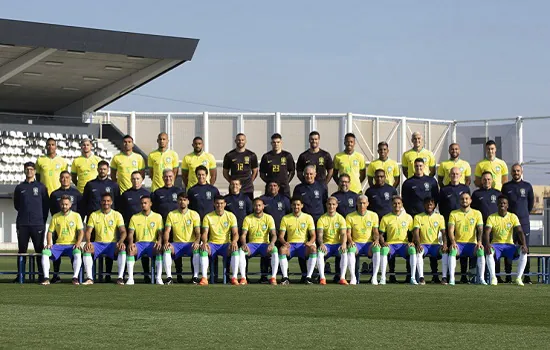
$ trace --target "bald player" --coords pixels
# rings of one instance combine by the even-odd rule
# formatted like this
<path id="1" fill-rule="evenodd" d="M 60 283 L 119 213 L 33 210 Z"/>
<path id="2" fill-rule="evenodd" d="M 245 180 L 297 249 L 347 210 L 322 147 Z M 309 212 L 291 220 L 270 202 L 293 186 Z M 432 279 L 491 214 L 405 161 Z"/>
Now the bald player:
<path id="1" fill-rule="evenodd" d="M 168 145 L 169 141 L 167 133 L 163 132 L 158 135 L 157 140 L 158 148 L 149 154 L 147 160 L 147 167 L 149 171 L 149 175 L 152 181 L 151 190 L 152 193 L 158 189 L 164 186 L 163 176 L 164 170 L 169 169 L 173 170 L 175 177 L 177 177 L 179 169 L 179 156 L 175 151 L 168 149 Z"/>
<path id="2" fill-rule="evenodd" d="M 455 167 L 459 169 L 461 175 L 459 181 L 459 183 L 469 186 L 471 182 L 471 169 L 470 165 L 467 161 L 460 159 L 460 147 L 458 143 L 453 143 L 449 145 L 449 153 L 450 157 L 448 160 L 441 162 L 438 168 L 438 182 L 440 187 L 448 185 L 451 181 L 450 173 L 451 169 Z"/>
<path id="3" fill-rule="evenodd" d="M 429 176 L 432 177 L 435 175 L 435 167 L 436 163 L 434 154 L 430 151 L 424 148 L 424 145 L 422 135 L 418 132 L 414 132 L 411 137 L 411 141 L 413 146 L 412 148 L 404 153 L 402 157 L 402 165 L 403 173 L 406 178 L 411 178 L 414 174 L 414 163 L 416 159 L 421 158 L 428 169 L 429 166 Z"/>

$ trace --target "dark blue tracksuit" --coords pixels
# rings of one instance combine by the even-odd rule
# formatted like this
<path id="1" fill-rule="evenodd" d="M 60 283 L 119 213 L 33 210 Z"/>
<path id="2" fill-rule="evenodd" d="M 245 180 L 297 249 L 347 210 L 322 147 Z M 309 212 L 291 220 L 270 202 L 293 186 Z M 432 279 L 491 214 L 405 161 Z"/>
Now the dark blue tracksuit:
<path id="1" fill-rule="evenodd" d="M 215 196 L 219 195 L 219 191 L 216 187 L 209 184 L 196 184 L 188 190 L 189 208 L 193 210 L 198 212 L 201 219 L 201 223 L 202 225 L 202 220 L 206 214 L 214 211 L 214 200 Z"/>
<path id="2" fill-rule="evenodd" d="M 478 210 L 482 213 L 484 224 L 488 217 L 488 216 L 498 211 L 498 207 L 497 200 L 502 193 L 494 188 L 488 189 L 481 188 L 476 190 L 472 194 L 472 199 L 471 208 Z"/>
<path id="3" fill-rule="evenodd" d="M 71 211 L 76 212 L 81 214 L 81 216 L 86 215 L 80 212 L 80 207 L 82 196 L 80 192 L 74 187 L 70 186 L 68 189 L 64 189 L 60 187 L 60 188 L 52 192 L 50 196 L 49 207 L 50 212 L 52 216 L 61 211 L 60 204 L 60 200 L 62 196 L 67 195 L 71 198 L 72 205 L 71 207 Z"/>
<path id="4" fill-rule="evenodd" d="M 253 211 L 252 205 L 252 201 L 250 200 L 249 196 L 242 193 L 237 194 L 227 194 L 225 197 L 226 205 L 225 210 L 232 212 L 236 216 L 237 220 L 238 229 L 239 233 L 241 232 L 243 223 L 245 217 Z"/>
<path id="5" fill-rule="evenodd" d="M 184 191 L 179 187 L 174 186 L 170 187 L 165 187 L 167 186 L 155 190 L 151 196 L 152 202 L 152 210 L 157 213 L 161 215 L 164 221 L 166 220 L 168 213 L 178 208 L 177 195 Z"/>
<path id="6" fill-rule="evenodd" d="M 332 197 L 336 197 L 338 199 L 338 203 L 337 212 L 345 218 L 349 214 L 356 211 L 356 207 L 358 194 L 352 191 L 343 192 L 345 191 L 339 191 L 332 194 Z"/>
<path id="7" fill-rule="evenodd" d="M 439 210 L 440 214 L 444 217 L 446 223 L 448 222 L 450 214 L 452 211 L 460 208 L 460 197 L 462 193 L 470 193 L 470 188 L 463 184 L 453 185 L 449 183 L 448 185 L 442 187 L 440 191 L 439 202 Z"/>
<path id="8" fill-rule="evenodd" d="M 403 205 L 407 213 L 414 217 L 416 215 L 424 212 L 423 200 L 428 197 L 433 198 L 437 206 L 439 199 L 439 190 L 437 181 L 432 177 L 424 175 L 423 177 L 413 176 L 403 183 L 402 190 Z"/>
<path id="9" fill-rule="evenodd" d="M 365 193 L 369 201 L 368 210 L 376 212 L 380 221 L 383 216 L 391 212 L 392 212 L 392 198 L 397 195 L 397 191 L 394 187 L 387 184 L 382 185 L 384 186 L 372 186 L 367 189 Z"/>
<path id="10" fill-rule="evenodd" d="M 275 196 L 266 195 L 260 196 L 264 203 L 264 212 L 272 216 L 275 222 L 276 229 L 278 235 L 279 231 L 280 223 L 284 215 L 289 214 L 291 211 L 290 201 L 288 197 L 280 193 Z"/>
<path id="11" fill-rule="evenodd" d="M 119 197 L 119 201 L 117 206 L 120 210 L 119 211 L 122 215 L 124 219 L 125 225 L 128 226 L 132 216 L 142 211 L 140 198 L 145 195 L 150 195 L 149 191 L 142 187 L 138 189 L 131 188 L 126 191 Z"/>
<path id="12" fill-rule="evenodd" d="M 101 195 L 104 193 L 109 193 L 113 196 L 112 201 L 112 209 L 116 209 L 116 204 L 120 196 L 120 191 L 119 187 L 117 183 L 108 178 L 102 180 L 96 177 L 96 179 L 89 181 L 85 186 L 82 199 L 81 209 L 84 214 L 88 216 L 93 212 L 101 209 Z"/>
<path id="13" fill-rule="evenodd" d="M 293 193 L 293 197 L 301 197 L 303 202 L 303 212 L 308 214 L 312 216 L 315 223 L 325 212 L 325 204 L 328 197 L 327 190 L 324 184 L 320 182 L 316 181 L 311 184 L 301 183 L 296 186 Z"/>

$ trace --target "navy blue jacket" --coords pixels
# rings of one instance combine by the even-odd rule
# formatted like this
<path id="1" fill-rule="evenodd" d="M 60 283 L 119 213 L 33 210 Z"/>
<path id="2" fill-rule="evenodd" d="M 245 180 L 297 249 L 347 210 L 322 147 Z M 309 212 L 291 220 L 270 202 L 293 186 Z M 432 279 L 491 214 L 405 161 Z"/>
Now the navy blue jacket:
<path id="1" fill-rule="evenodd" d="M 46 187 L 37 180 L 30 182 L 24 181 L 17 185 L 14 191 L 14 207 L 17 212 L 16 225 L 19 226 L 44 226 L 48 218 L 49 204 L 49 199 Z"/>
<path id="2" fill-rule="evenodd" d="M 529 217 L 534 205 L 534 196 L 533 189 L 530 183 L 520 180 L 518 183 L 512 180 L 504 184 L 502 188 L 502 193 L 508 198 L 509 204 L 509 211 L 517 215 L 522 227 L 523 233 L 530 233 L 530 222 Z"/>
<path id="3" fill-rule="evenodd" d="M 295 188 L 293 193 L 293 197 L 297 196 L 301 197 L 304 205 L 302 211 L 312 216 L 315 222 L 325 213 L 325 206 L 328 196 L 327 190 L 325 186 L 322 182 L 316 181 L 312 184 L 300 183 Z"/>
<path id="4" fill-rule="evenodd" d="M 183 191 L 180 187 L 173 186 L 169 188 L 165 187 L 160 188 L 153 192 L 151 196 L 152 202 L 152 210 L 157 213 L 161 215 L 164 221 L 165 221 L 169 212 L 174 210 L 178 208 L 177 195 Z"/>
<path id="5" fill-rule="evenodd" d="M 140 198 L 145 195 L 150 195 L 150 192 L 143 187 L 139 189 L 131 188 L 124 192 L 119 198 L 119 203 L 117 204 L 118 210 L 122 215 L 126 226 L 129 224 L 130 220 L 133 215 L 142 211 Z"/>
<path id="6" fill-rule="evenodd" d="M 338 203 L 337 212 L 345 218 L 349 214 L 356 210 L 357 198 L 360 195 L 352 191 L 345 192 L 339 191 L 332 194 L 332 196 L 338 198 Z"/>
<path id="7" fill-rule="evenodd" d="M 369 201 L 368 210 L 375 212 L 381 221 L 383 216 L 391 212 L 392 212 L 392 198 L 397 195 L 397 190 L 392 186 L 388 184 L 384 184 L 383 186 L 372 186 L 367 189 L 365 193 Z"/>
<path id="8" fill-rule="evenodd" d="M 67 195 L 71 197 L 72 204 L 71 211 L 79 213 L 82 215 L 86 215 L 86 213 L 81 213 L 79 210 L 82 197 L 81 193 L 74 187 L 72 186 L 67 189 L 60 188 L 52 192 L 50 196 L 50 200 L 49 209 L 52 216 L 57 213 L 61 211 L 59 203 L 60 200 L 63 195 Z"/>
<path id="9" fill-rule="evenodd" d="M 101 180 L 97 178 L 89 181 L 85 186 L 83 194 L 82 201 L 80 206 L 83 213 L 89 215 L 93 212 L 101 209 L 101 195 L 104 193 L 111 193 L 113 197 L 112 209 L 116 209 L 116 204 L 120 196 L 120 191 L 119 187 L 117 183 L 108 178 Z"/>
<path id="10" fill-rule="evenodd" d="M 470 194 L 470 188 L 464 184 L 452 185 L 450 183 L 447 185 L 442 187 L 440 191 L 439 202 L 439 210 L 440 214 L 444 217 L 447 223 L 452 211 L 460 208 L 460 195 L 465 192 Z"/>
<path id="11" fill-rule="evenodd" d="M 498 206 L 497 199 L 502 193 L 494 188 L 488 189 L 481 188 L 474 191 L 472 195 L 472 199 L 471 208 L 478 210 L 482 213 L 484 224 L 488 217 L 488 216 L 498 211 Z"/>
<path id="12" fill-rule="evenodd" d="M 219 195 L 219 191 L 216 187 L 209 184 L 196 184 L 188 190 L 189 208 L 198 212 L 201 219 L 201 224 L 203 219 L 205 215 L 213 211 L 214 211 L 214 200 L 215 196 Z"/>
<path id="13" fill-rule="evenodd" d="M 249 197 L 241 192 L 237 195 L 231 194 L 227 194 L 225 197 L 226 205 L 225 210 L 231 212 L 237 217 L 237 222 L 239 233 L 242 229 L 242 225 L 245 217 L 253 211 L 252 202 Z"/>
<path id="14" fill-rule="evenodd" d="M 272 216 L 274 219 L 277 232 L 278 233 L 280 227 L 280 223 L 284 215 L 291 213 L 291 207 L 289 198 L 285 195 L 280 193 L 275 196 L 265 195 L 261 196 L 261 198 L 264 202 L 264 212 Z"/>
<path id="15" fill-rule="evenodd" d="M 428 197 L 433 198 L 437 206 L 439 199 L 439 190 L 437 181 L 432 177 L 425 175 L 421 177 L 413 176 L 405 181 L 403 184 L 401 194 L 402 192 L 403 204 L 406 212 L 412 216 L 422 213 L 424 210 L 423 200 Z"/>

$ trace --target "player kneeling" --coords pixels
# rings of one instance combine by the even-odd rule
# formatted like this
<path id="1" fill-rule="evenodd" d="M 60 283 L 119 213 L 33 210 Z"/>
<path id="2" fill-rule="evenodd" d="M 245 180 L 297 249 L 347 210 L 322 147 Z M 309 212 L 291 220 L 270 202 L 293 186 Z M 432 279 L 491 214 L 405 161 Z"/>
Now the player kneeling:
<path id="1" fill-rule="evenodd" d="M 91 213 L 87 223 L 87 229 L 85 235 L 87 243 L 84 248 L 83 261 L 87 279 L 83 284 L 88 285 L 93 285 L 93 261 L 103 255 L 112 260 L 117 259 L 118 273 L 117 284 L 124 285 L 123 276 L 124 276 L 126 261 L 126 247 L 124 243 L 127 236 L 122 215 L 118 212 L 112 209 L 113 198 L 111 193 L 105 193 L 101 195 L 101 209 Z M 95 237 L 92 243 L 92 231 L 95 231 Z M 119 234 L 119 238 L 117 242 L 117 229 Z"/>
<path id="2" fill-rule="evenodd" d="M 47 244 L 45 248 L 42 252 L 42 263 L 44 275 L 44 279 L 41 285 L 50 285 L 49 279 L 50 259 L 56 261 L 62 256 L 70 256 L 73 262 L 73 273 L 72 284 L 79 285 L 78 277 L 80 272 L 82 261 L 80 246 L 83 238 L 83 223 L 79 214 L 74 212 L 70 209 L 72 205 L 71 198 L 67 195 L 63 195 L 60 200 L 60 212 L 54 215 L 48 229 L 47 236 Z M 57 234 L 57 239 L 56 244 L 52 244 L 52 237 L 53 233 Z"/>
<path id="3" fill-rule="evenodd" d="M 317 252 L 315 244 L 316 237 L 314 220 L 311 215 L 302 212 L 303 204 L 301 197 L 292 197 L 291 204 L 292 213 L 286 215 L 281 219 L 279 234 L 279 240 L 281 244 L 280 253 L 279 257 L 281 270 L 283 276 L 282 281 L 283 286 L 290 283 L 288 277 L 288 260 L 295 256 L 305 259 L 306 257 L 310 257 L 307 261 L 307 273 L 305 283 L 312 284 L 311 278 L 317 262 Z"/>
<path id="4" fill-rule="evenodd" d="M 167 279 L 165 284 L 169 285 L 173 283 L 172 276 L 172 260 L 185 256 L 192 257 L 193 271 L 193 275 L 192 282 L 195 284 L 199 283 L 198 275 L 200 268 L 200 239 L 201 235 L 200 230 L 200 217 L 198 213 L 188 208 L 189 200 L 185 192 L 180 192 L 177 196 L 178 209 L 172 211 L 168 214 L 165 225 L 164 236 L 164 265 Z M 171 231 L 173 234 L 173 243 L 168 242 Z"/>
<path id="5" fill-rule="evenodd" d="M 321 285 L 326 285 L 325 271 L 325 260 L 333 256 L 340 256 L 340 269 L 341 275 L 340 284 L 347 284 L 345 278 L 347 266 L 347 235 L 346 222 L 343 216 L 336 211 L 338 204 L 338 199 L 335 197 L 328 197 L 326 204 L 327 212 L 320 217 L 317 223 L 317 238 L 319 246 L 318 253 L 318 268 Z"/>
<path id="6" fill-rule="evenodd" d="M 507 197 L 501 195 L 498 199 L 498 212 L 493 214 L 488 217 L 485 227 L 485 251 L 487 255 L 487 264 L 491 280 L 491 285 L 497 285 L 497 279 L 495 273 L 495 258 L 498 262 L 501 256 L 513 260 L 518 259 L 516 283 L 518 285 L 523 286 L 522 278 L 528 257 L 528 250 L 526 243 L 524 232 L 522 230 L 518 217 L 513 213 L 508 212 L 509 203 Z M 513 242 L 514 233 L 517 235 L 520 245 L 516 246 Z"/>
<path id="7" fill-rule="evenodd" d="M 429 197 L 424 199 L 424 206 L 425 212 L 414 216 L 413 233 L 413 240 L 418 254 L 409 256 L 411 267 L 411 284 L 417 284 L 415 273 L 415 265 L 418 272 L 420 285 L 425 285 L 424 270 L 424 257 L 427 256 L 435 258 L 442 256 L 442 265 L 443 269 L 442 276 L 442 284 L 447 284 L 448 256 L 448 250 L 446 242 L 445 225 L 445 218 L 440 214 L 434 212 L 435 208 L 435 202 L 433 198 Z M 441 233 L 443 240 L 443 247 L 439 243 L 439 233 Z"/>
<path id="8" fill-rule="evenodd" d="M 279 263 L 278 250 L 275 244 L 277 238 L 275 224 L 274 220 L 272 216 L 264 212 L 264 201 L 260 198 L 255 198 L 253 202 L 253 213 L 244 218 L 241 237 L 241 244 L 239 262 L 239 268 L 241 275 L 240 285 L 247 285 L 246 272 L 247 259 L 256 256 L 266 257 L 271 256 L 271 261 L 272 275 L 269 281 L 271 285 L 277 285 L 276 276 L 278 271 Z"/>
<path id="9" fill-rule="evenodd" d="M 141 258 L 144 254 L 151 258 L 155 257 L 156 284 L 164 284 L 162 280 L 162 263 L 163 265 L 162 246 L 163 220 L 160 214 L 151 211 L 152 202 L 150 196 L 144 194 L 140 200 L 142 211 L 132 216 L 128 228 L 128 251 L 127 264 L 128 278 L 126 285 L 134 285 L 134 269 L 135 261 Z"/>

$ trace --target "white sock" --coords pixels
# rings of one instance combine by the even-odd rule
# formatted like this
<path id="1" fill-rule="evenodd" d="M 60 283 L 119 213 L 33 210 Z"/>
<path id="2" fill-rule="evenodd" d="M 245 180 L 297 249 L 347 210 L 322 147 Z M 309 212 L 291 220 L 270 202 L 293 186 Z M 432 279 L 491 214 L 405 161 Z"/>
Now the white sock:
<path id="1" fill-rule="evenodd" d="M 83 260 L 86 277 L 88 279 L 93 280 L 93 273 L 92 269 L 93 265 L 93 259 L 90 253 L 84 253 Z"/>
<path id="2" fill-rule="evenodd" d="M 417 261 L 417 254 L 411 254 L 409 257 L 410 266 L 411 270 L 411 280 L 415 280 L 416 279 Z"/>
<path id="3" fill-rule="evenodd" d="M 324 260 L 325 254 L 321 251 L 319 250 L 317 254 L 318 254 L 317 259 L 319 261 L 317 261 L 320 279 L 325 279 L 325 275 L 324 271 L 325 267 L 325 258 Z"/>
<path id="4" fill-rule="evenodd" d="M 488 256 L 487 254 L 486 261 L 487 267 L 489 271 L 490 276 L 490 280 L 494 280 L 492 279 L 496 278 L 495 265 L 494 254 L 489 254 Z"/>
<path id="5" fill-rule="evenodd" d="M 247 263 L 246 254 L 243 250 L 239 250 L 239 270 L 242 278 L 246 279 L 246 269 Z"/>
<path id="6" fill-rule="evenodd" d="M 203 278 L 207 278 L 207 273 L 209 265 L 209 257 L 208 255 L 202 256 L 201 254 L 200 259 L 200 263 L 201 273 Z"/>
<path id="7" fill-rule="evenodd" d="M 50 261 L 50 257 L 46 255 L 42 255 L 41 260 L 42 258 L 42 267 L 44 275 L 44 278 L 48 278 L 49 279 Z"/>
<path id="8" fill-rule="evenodd" d="M 356 281 L 356 272 L 355 274 L 356 268 L 356 257 L 355 252 L 350 252 L 346 255 L 348 255 L 348 266 L 350 274 L 350 281 Z"/>
<path id="9" fill-rule="evenodd" d="M 286 256 L 287 255 L 282 255 L 278 258 L 280 258 L 280 266 L 283 278 L 288 278 L 288 260 Z"/>
<path id="10" fill-rule="evenodd" d="M 118 273 L 118 277 L 119 279 L 123 279 L 126 265 L 127 256 L 126 252 L 119 252 L 117 259 L 117 263 L 118 267 L 117 266 Z"/>
<path id="11" fill-rule="evenodd" d="M 417 270 L 419 278 L 424 278 L 424 258 L 423 253 L 418 253 L 416 258 L 417 262 Z M 411 268 L 412 270 L 412 267 Z"/>
<path id="12" fill-rule="evenodd" d="M 317 263 L 317 255 L 315 252 L 314 254 L 310 254 L 307 263 L 307 276 L 305 277 L 311 278 L 312 275 L 314 271 L 315 267 Z"/>
<path id="13" fill-rule="evenodd" d="M 162 255 L 159 255 L 155 257 L 155 271 L 156 279 L 157 281 L 162 279 L 162 268 L 163 264 Z"/>
<path id="14" fill-rule="evenodd" d="M 82 254 L 80 253 L 78 254 L 73 254 L 73 278 L 78 278 L 79 276 L 82 263 Z"/>
<path id="15" fill-rule="evenodd" d="M 448 268 L 449 256 L 446 252 L 445 254 L 442 254 L 442 276 L 443 278 L 447 278 L 448 272 L 449 266 Z"/>
<path id="16" fill-rule="evenodd" d="M 477 259 L 478 276 L 479 282 L 484 281 L 485 281 L 485 265 L 486 261 L 485 256 L 478 256 Z"/>
<path id="17" fill-rule="evenodd" d="M 171 272 L 172 264 L 172 260 L 171 251 L 166 251 L 168 252 L 165 252 L 163 257 L 164 261 L 164 267 L 167 278 L 172 278 L 172 270 Z"/>
<path id="18" fill-rule="evenodd" d="M 455 279 L 455 274 L 457 261 L 456 256 L 449 255 L 451 256 L 448 257 L 449 273 L 449 279 L 450 281 L 454 281 Z"/>
<path id="19" fill-rule="evenodd" d="M 232 278 L 237 278 L 238 273 L 239 261 L 239 251 L 238 253 L 237 251 L 235 256 L 234 253 L 231 254 L 230 263 L 231 270 L 232 274 Z"/>
<path id="20" fill-rule="evenodd" d="M 388 255 L 381 255 L 381 261 L 380 265 L 381 275 L 381 281 L 385 281 L 386 280 L 386 276 L 388 260 Z"/>
<path id="21" fill-rule="evenodd" d="M 128 278 L 129 280 L 133 280 L 135 260 L 135 256 L 130 256 L 127 260 L 127 264 Z"/>
<path id="22" fill-rule="evenodd" d="M 193 269 L 193 278 L 197 278 L 199 274 L 200 268 L 200 254 L 198 253 L 193 253 L 192 259 Z"/>
<path id="23" fill-rule="evenodd" d="M 279 257 L 277 253 L 273 253 L 271 256 L 271 262 L 272 274 L 272 278 L 276 278 L 278 272 L 279 264 Z"/>
<path id="24" fill-rule="evenodd" d="M 527 263 L 528 257 L 528 255 L 521 252 L 518 260 L 517 269 L 517 277 L 518 279 L 522 279 L 524 271 L 525 268 Z"/>
<path id="25" fill-rule="evenodd" d="M 378 274 L 380 267 L 380 262 L 381 258 L 380 256 L 380 252 L 373 252 L 372 260 L 373 266 L 372 281 L 376 281 L 377 283 Z"/>
<path id="26" fill-rule="evenodd" d="M 346 278 L 346 274 L 348 267 L 348 255 L 347 253 L 343 253 L 340 257 L 340 273 L 341 271 L 340 279 L 344 279 Z"/>

